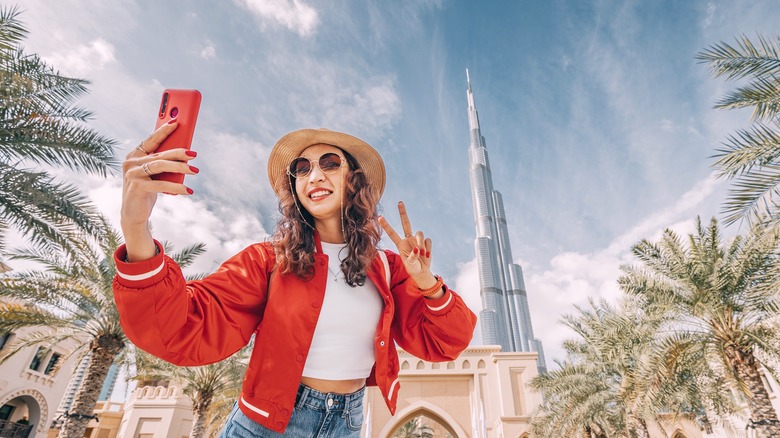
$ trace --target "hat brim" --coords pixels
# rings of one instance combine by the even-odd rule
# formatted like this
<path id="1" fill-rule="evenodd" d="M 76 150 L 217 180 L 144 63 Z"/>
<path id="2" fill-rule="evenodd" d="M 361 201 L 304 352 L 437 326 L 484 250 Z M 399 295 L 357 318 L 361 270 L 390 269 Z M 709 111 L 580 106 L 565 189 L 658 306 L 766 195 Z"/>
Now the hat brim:
<path id="1" fill-rule="evenodd" d="M 268 176 L 271 184 L 278 197 L 281 189 L 277 185 L 281 177 L 286 174 L 287 169 L 292 160 L 300 156 L 305 149 L 315 144 L 325 144 L 337 147 L 347 152 L 356 160 L 366 176 L 369 184 L 376 193 L 378 202 L 384 190 L 386 175 L 384 164 L 380 155 L 373 147 L 361 139 L 345 133 L 319 128 L 321 129 L 302 129 L 291 132 L 283 136 L 274 146 L 268 158 Z"/>

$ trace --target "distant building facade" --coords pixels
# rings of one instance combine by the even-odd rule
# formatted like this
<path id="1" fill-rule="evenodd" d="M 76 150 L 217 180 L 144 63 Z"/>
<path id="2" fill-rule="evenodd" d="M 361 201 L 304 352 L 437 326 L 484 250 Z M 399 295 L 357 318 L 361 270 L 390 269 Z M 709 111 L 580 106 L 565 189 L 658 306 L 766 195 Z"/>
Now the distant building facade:
<path id="1" fill-rule="evenodd" d="M 60 404 L 76 364 L 76 357 L 62 360 L 74 346 L 63 343 L 50 349 L 40 346 L 35 346 L 24 348 L 0 364 L 0 436 L 16 436 L 45 437 L 49 428 L 57 416 L 57 408 Z M 14 339 L 24 336 L 33 329 L 23 329 L 13 333 L 0 333 L 0 357 L 5 356 L 13 346 Z M 19 435 L 21 426 L 25 426 L 25 434 Z"/>
<path id="2" fill-rule="evenodd" d="M 480 327 L 482 331 L 483 343 L 487 345 L 500 345 L 503 352 L 537 352 L 539 372 L 545 372 L 546 364 L 541 341 L 534 336 L 522 270 L 520 266 L 513 261 L 502 197 L 500 193 L 494 189 L 486 144 L 481 130 L 467 69 L 467 92 L 470 141 L 469 149 L 470 179 L 476 231 L 475 247 L 479 274 L 482 309 L 480 313 Z"/>
<path id="3" fill-rule="evenodd" d="M 541 401 L 541 397 L 527 386 L 537 374 L 536 353 L 502 352 L 499 346 L 471 346 L 453 361 L 439 363 L 423 361 L 402 350 L 398 350 L 401 367 L 399 374 L 400 388 L 396 416 L 391 416 L 385 404 L 381 392 L 375 387 L 368 388 L 364 405 L 364 427 L 363 436 L 367 438 L 391 438 L 411 420 L 421 418 L 423 424 L 430 428 L 428 437 L 445 438 L 530 437 L 530 417 Z M 427 436 L 418 432 L 418 436 Z"/>

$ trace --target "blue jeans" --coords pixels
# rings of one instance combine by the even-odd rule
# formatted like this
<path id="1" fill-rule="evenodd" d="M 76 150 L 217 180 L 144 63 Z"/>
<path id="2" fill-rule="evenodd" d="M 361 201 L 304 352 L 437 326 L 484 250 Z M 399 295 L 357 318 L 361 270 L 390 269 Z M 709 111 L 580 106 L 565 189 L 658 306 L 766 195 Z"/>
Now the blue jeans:
<path id="1" fill-rule="evenodd" d="M 284 434 L 280 434 L 257 423 L 243 414 L 235 403 L 219 438 L 268 438 L 273 437 L 320 438 L 359 438 L 363 422 L 363 400 L 365 387 L 351 394 L 344 394 L 322 393 L 300 383 L 297 395 L 295 408 Z"/>

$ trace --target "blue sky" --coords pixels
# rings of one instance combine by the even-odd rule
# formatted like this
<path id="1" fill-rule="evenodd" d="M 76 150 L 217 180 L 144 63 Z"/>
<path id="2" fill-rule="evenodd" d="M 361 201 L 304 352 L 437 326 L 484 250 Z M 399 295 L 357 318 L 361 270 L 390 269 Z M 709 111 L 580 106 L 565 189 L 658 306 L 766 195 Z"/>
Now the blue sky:
<path id="1" fill-rule="evenodd" d="M 384 214 L 398 227 L 396 201 L 405 200 L 413 224 L 434 239 L 434 266 L 477 312 L 479 301 L 473 242 L 475 233 L 468 177 L 468 133 L 465 68 L 469 68 L 482 128 L 490 155 L 495 187 L 503 193 L 514 257 L 523 266 L 536 335 L 544 341 L 549 358 L 561 358 L 560 342 L 570 335 L 557 320 L 589 297 L 615 299 L 620 293 L 615 283 L 621 263 L 631 263 L 630 246 L 641 238 L 658 236 L 664 226 L 690 232 L 693 217 L 717 215 L 727 184 L 711 177 L 711 156 L 729 132 L 748 123 L 749 112 L 712 110 L 713 103 L 734 85 L 713 79 L 694 58 L 697 52 L 719 41 L 733 42 L 736 35 L 774 35 L 780 15 L 775 2 L 687 1 L 384 1 L 238 0 L 218 2 L 186 1 L 23 0 L 21 18 L 32 32 L 24 46 L 43 57 L 62 73 L 91 80 L 90 93 L 79 102 L 96 113 L 90 125 L 120 142 L 122 156 L 150 132 L 161 92 L 166 88 L 198 88 L 204 95 L 194 143 L 200 174 L 187 180 L 196 193 L 191 197 L 162 197 L 152 218 L 155 236 L 181 247 L 201 240 L 210 248 L 194 269 L 204 272 L 250 243 L 263 239 L 276 223 L 276 200 L 266 180 L 266 157 L 274 142 L 286 132 L 303 127 L 323 127 L 350 132 L 370 142 L 384 155 L 389 178 L 382 204 Z M 63 178 L 78 181 L 111 219 L 118 219 L 121 181 L 64 174 Z"/>

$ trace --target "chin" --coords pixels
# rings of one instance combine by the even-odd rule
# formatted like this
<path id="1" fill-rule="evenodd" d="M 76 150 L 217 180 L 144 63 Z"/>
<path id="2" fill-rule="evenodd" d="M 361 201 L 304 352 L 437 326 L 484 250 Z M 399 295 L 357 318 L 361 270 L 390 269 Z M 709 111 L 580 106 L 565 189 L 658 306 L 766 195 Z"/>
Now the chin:
<path id="1" fill-rule="evenodd" d="M 304 207 L 309 214 L 316 219 L 325 219 L 339 214 L 339 206 L 317 205 L 304 205 Z"/>

